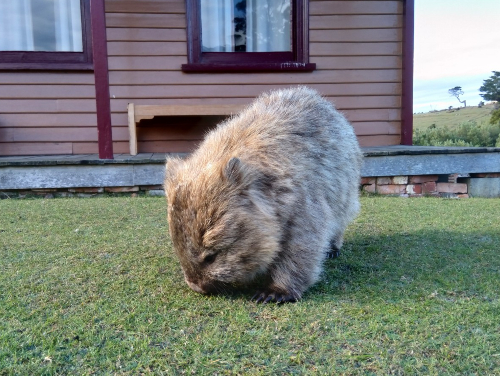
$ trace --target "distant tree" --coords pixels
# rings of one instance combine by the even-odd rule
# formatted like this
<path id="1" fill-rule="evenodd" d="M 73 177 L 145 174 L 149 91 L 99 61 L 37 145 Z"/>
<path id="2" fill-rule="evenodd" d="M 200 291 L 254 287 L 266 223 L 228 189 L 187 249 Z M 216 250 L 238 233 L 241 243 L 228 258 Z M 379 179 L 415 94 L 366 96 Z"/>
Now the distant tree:
<path id="1" fill-rule="evenodd" d="M 456 87 L 449 89 L 448 92 L 450 95 L 456 97 L 459 102 L 464 104 L 464 107 L 466 107 L 466 100 L 461 101 L 459 96 L 465 94 L 460 86 L 456 86 Z"/>
<path id="2" fill-rule="evenodd" d="M 483 85 L 479 89 L 480 93 L 481 92 L 485 94 L 479 94 L 486 100 L 491 101 L 495 101 L 500 102 L 500 71 L 492 71 L 493 75 L 489 78 L 483 81 Z"/>

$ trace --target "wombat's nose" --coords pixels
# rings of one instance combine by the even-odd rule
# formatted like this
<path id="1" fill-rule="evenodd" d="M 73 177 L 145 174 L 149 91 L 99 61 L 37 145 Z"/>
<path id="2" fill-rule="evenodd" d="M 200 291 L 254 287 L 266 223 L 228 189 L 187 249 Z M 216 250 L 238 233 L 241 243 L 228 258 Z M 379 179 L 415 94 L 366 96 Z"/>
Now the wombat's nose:
<path id="1" fill-rule="evenodd" d="M 206 291 L 199 285 L 193 282 L 192 282 L 186 278 L 185 279 L 185 280 L 189 287 L 194 291 L 198 293 L 205 294 L 207 294 L 207 291 Z"/>

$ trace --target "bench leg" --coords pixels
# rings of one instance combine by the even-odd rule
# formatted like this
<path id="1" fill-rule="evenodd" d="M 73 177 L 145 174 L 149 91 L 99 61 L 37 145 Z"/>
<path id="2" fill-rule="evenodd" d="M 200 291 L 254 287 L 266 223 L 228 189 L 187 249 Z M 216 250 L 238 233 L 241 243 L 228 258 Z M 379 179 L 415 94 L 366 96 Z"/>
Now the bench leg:
<path id="1" fill-rule="evenodd" d="M 133 155 L 137 155 L 137 137 L 136 132 L 135 111 L 134 104 L 129 102 L 128 107 L 128 118 L 129 138 L 129 142 L 130 154 Z"/>

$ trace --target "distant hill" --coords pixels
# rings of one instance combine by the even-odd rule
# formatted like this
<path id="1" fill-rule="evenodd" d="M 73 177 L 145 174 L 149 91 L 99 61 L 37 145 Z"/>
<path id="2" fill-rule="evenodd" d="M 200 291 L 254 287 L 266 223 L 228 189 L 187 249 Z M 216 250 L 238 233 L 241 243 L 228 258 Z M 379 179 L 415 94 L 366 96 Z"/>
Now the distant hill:
<path id="1" fill-rule="evenodd" d="M 415 114 L 413 116 L 413 128 L 423 130 L 434 124 L 438 127 L 442 127 L 446 126 L 453 128 L 462 123 L 472 120 L 477 122 L 477 124 L 488 123 L 491 116 L 491 113 L 494 108 L 494 104 L 489 104 L 480 108 L 476 106 L 462 107 L 449 110 L 432 111 L 427 113 Z"/>

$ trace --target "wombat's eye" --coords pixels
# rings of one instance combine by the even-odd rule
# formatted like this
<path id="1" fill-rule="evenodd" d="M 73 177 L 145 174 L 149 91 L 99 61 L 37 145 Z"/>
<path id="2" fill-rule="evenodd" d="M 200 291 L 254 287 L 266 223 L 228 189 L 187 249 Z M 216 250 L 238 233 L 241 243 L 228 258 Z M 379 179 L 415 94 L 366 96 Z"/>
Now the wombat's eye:
<path id="1" fill-rule="evenodd" d="M 216 257 L 216 255 L 215 254 L 212 254 L 205 256 L 203 260 L 203 261 L 205 264 L 209 264 L 213 263 Z"/>

